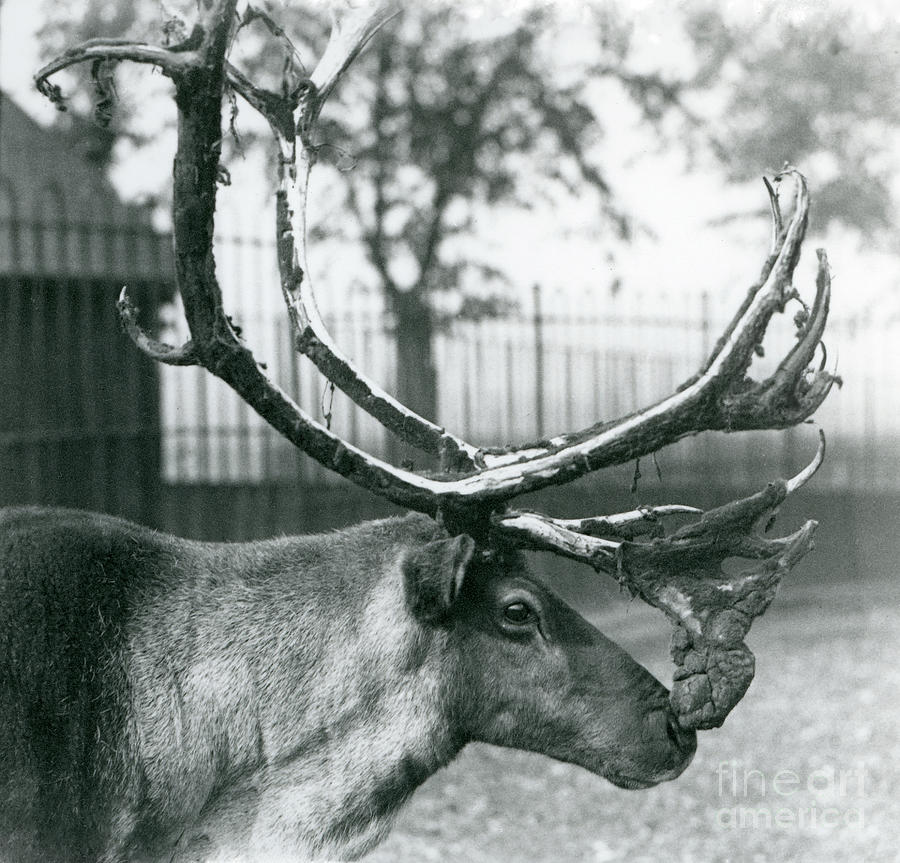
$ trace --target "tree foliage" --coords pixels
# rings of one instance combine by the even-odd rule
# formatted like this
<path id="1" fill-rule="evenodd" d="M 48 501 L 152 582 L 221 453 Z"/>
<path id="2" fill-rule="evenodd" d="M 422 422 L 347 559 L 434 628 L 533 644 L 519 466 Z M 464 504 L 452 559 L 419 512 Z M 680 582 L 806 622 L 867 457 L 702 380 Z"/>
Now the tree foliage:
<path id="1" fill-rule="evenodd" d="M 349 203 L 359 221 L 370 260 L 378 272 L 388 296 L 406 292 L 425 296 L 457 286 L 466 268 L 477 267 L 489 280 L 501 274 L 470 260 L 453 259 L 442 254 L 446 239 L 472 230 L 471 201 L 491 205 L 503 202 L 531 208 L 542 191 L 537 178 L 561 185 L 573 196 L 591 191 L 598 201 L 598 216 L 618 238 L 630 235 L 629 219 L 618 209 L 613 191 L 600 166 L 591 161 L 588 152 L 602 130 L 583 94 L 582 82 L 557 84 L 542 39 L 551 23 L 545 11 L 534 11 L 508 31 L 489 38 L 467 39 L 450 7 L 423 8 L 383 34 L 355 72 L 360 87 L 371 88 L 360 110 L 345 113 L 354 118 L 350 123 L 332 123 L 323 139 L 339 151 L 351 153 L 356 167 L 345 174 Z M 403 283 L 392 273 L 389 262 L 400 259 L 411 263 Z"/>
<path id="2" fill-rule="evenodd" d="M 698 94 L 716 90 L 724 95 L 716 116 L 708 116 L 708 130 L 716 138 L 717 152 L 733 181 L 758 177 L 762 169 L 777 170 L 786 160 L 816 171 L 816 197 L 813 228 L 837 222 L 857 228 L 869 237 L 894 231 L 897 210 L 890 185 L 897 172 L 896 151 L 900 121 L 900 25 L 885 18 L 876 29 L 866 24 L 862 11 L 823 7 L 801 21 L 787 17 L 774 6 L 746 23 L 727 22 L 719 9 L 707 5 L 686 15 L 685 27 L 694 47 L 698 70 L 684 88 Z"/>
<path id="3" fill-rule="evenodd" d="M 687 37 L 694 61 L 691 71 L 661 72 L 661 63 L 636 62 L 635 14 L 608 3 L 595 3 L 585 26 L 594 53 L 562 84 L 556 71 L 567 54 L 556 11 L 543 5 L 499 17 L 506 23 L 474 19 L 464 4 L 413 6 L 381 33 L 344 89 L 343 101 L 356 109 L 351 124 L 334 112 L 323 156 L 344 155 L 349 200 L 363 224 L 371 256 L 379 260 L 389 252 L 411 255 L 420 273 L 414 289 L 432 290 L 458 282 L 461 264 L 440 258 L 442 239 L 466 231 L 466 218 L 446 219 L 456 201 L 533 205 L 541 190 L 528 180 L 538 175 L 582 196 L 588 186 L 598 197 L 598 222 L 625 238 L 632 228 L 601 165 L 591 158 L 591 149 L 614 119 L 586 95 L 585 85 L 597 76 L 617 79 L 645 119 L 658 125 L 674 112 L 690 123 L 677 128 L 681 141 L 665 140 L 666 147 L 708 139 L 731 180 L 754 178 L 789 161 L 820 169 L 815 214 L 821 225 L 839 221 L 871 235 L 892 228 L 895 206 L 891 188 L 900 107 L 895 97 L 900 85 L 900 27 L 886 18 L 874 29 L 861 11 L 823 5 L 800 19 L 771 4 L 742 17 L 724 12 L 721 4 L 695 4 L 670 12 L 672 39 Z M 47 58 L 97 34 L 170 40 L 177 16 L 161 5 L 140 0 L 92 0 L 68 6 L 45 0 L 46 22 L 39 35 Z M 128 118 L 140 108 L 131 93 L 119 92 L 121 103 L 103 126 L 94 122 L 92 83 L 84 79 L 66 120 L 75 144 L 97 164 L 108 164 L 117 138 L 134 133 Z M 328 21 L 322 6 L 283 5 L 267 13 L 295 39 L 294 74 L 302 74 L 302 60 L 316 57 L 327 35 Z M 241 39 L 249 47 L 242 60 L 257 72 L 283 75 L 285 53 L 267 39 Z M 395 286 L 388 273 L 382 272 L 386 291 Z M 376 208 L 364 185 L 376 188 Z M 256 20 L 246 31 L 263 29 Z M 374 241 L 385 247 L 375 254 Z"/>

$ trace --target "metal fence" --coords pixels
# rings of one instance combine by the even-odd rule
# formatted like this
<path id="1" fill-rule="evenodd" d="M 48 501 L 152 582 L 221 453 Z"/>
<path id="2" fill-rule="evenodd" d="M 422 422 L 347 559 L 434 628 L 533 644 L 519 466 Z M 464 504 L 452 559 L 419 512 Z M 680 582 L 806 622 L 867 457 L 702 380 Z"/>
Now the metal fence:
<path id="1" fill-rule="evenodd" d="M 139 226 L 59 223 L 0 217 L 0 502 L 64 503 L 119 512 L 197 535 L 235 535 L 214 509 L 197 501 L 245 500 L 244 535 L 272 530 L 263 513 L 271 500 L 304 498 L 312 511 L 323 498 L 303 490 L 335 487 L 336 477 L 289 446 L 217 379 L 197 368 L 158 367 L 141 356 L 118 330 L 113 303 L 126 281 L 151 319 L 158 308 L 162 338 L 183 338 L 183 319 L 171 299 L 169 240 Z M 617 297 L 530 289 L 519 300 L 519 311 L 501 319 L 452 322 L 439 332 L 433 347 L 438 374 L 439 421 L 472 442 L 488 445 L 533 440 L 625 414 L 672 391 L 697 368 L 738 300 L 697 295 L 670 299 L 625 293 Z M 833 393 L 816 419 L 829 436 L 829 457 L 817 486 L 859 492 L 900 491 L 900 400 L 896 371 L 900 364 L 900 325 L 865 313 L 831 320 L 828 347 L 839 356 L 844 388 Z M 330 413 L 335 431 L 378 456 L 389 454 L 384 430 L 338 392 L 334 396 L 313 366 L 293 351 L 289 324 L 281 304 L 274 251 L 269 243 L 229 238 L 219 241 L 219 265 L 226 305 L 272 376 L 316 419 Z M 656 483 L 655 471 L 671 486 L 747 485 L 796 471 L 815 450 L 815 432 L 803 427 L 789 431 L 738 435 L 702 434 L 667 448 L 642 466 L 645 483 Z M 335 289 L 324 293 L 323 313 L 338 343 L 372 377 L 392 389 L 395 354 L 390 320 L 376 291 Z M 768 348 L 774 358 L 792 336 L 788 319 Z M 614 482 L 630 483 L 634 468 L 628 465 Z"/>
<path id="2" fill-rule="evenodd" d="M 24 220 L 14 213 L 0 216 L 0 435 L 0 503 L 52 503 L 106 510 L 152 522 L 157 516 L 160 469 L 159 378 L 156 366 L 134 350 L 121 332 L 115 310 L 115 297 L 127 281 L 133 296 L 153 315 L 153 309 L 172 298 L 171 256 L 166 239 L 141 223 L 73 223 L 56 220 Z"/>
<path id="3" fill-rule="evenodd" d="M 740 296 L 604 296 L 533 288 L 520 298 L 518 312 L 501 319 L 453 322 L 438 333 L 433 347 L 438 376 L 439 422 L 472 442 L 490 446 L 539 439 L 626 414 L 671 392 L 697 369 L 740 301 Z M 820 482 L 835 488 L 865 490 L 900 489 L 900 400 L 894 369 L 900 367 L 900 322 L 866 314 L 832 318 L 827 339 L 831 357 L 837 356 L 844 387 L 834 391 L 815 419 L 829 435 L 829 457 Z M 321 484 L 335 481 L 332 474 L 295 451 L 218 381 L 199 369 L 165 368 L 162 373 L 163 474 L 169 482 L 232 483 L 291 482 Z M 339 392 L 334 394 L 312 365 L 292 351 L 290 326 L 280 301 L 274 252 L 267 243 L 230 239 L 221 241 L 219 259 L 226 304 L 270 374 L 315 418 L 331 415 L 333 428 L 352 442 L 383 458 L 390 452 L 384 430 Z M 816 433 L 804 426 L 787 431 L 725 435 L 713 432 L 689 438 L 663 450 L 654 461 L 666 479 L 682 484 L 707 484 L 711 477 L 741 483 L 796 471 L 816 449 Z M 394 379 L 395 354 L 390 319 L 377 292 L 358 288 L 341 292 L 328 285 L 324 315 L 336 342 L 372 377 L 390 390 Z M 790 316 L 779 316 L 766 343 L 767 357 L 757 361 L 762 374 L 790 346 L 793 328 Z M 173 340 L 185 336 L 180 314 L 174 307 L 166 315 Z"/>

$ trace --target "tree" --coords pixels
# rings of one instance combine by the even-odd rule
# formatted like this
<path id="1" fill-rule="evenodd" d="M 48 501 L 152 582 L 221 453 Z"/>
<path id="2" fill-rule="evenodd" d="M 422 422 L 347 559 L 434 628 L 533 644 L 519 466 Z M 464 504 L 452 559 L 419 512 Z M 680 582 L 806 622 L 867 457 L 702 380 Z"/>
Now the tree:
<path id="1" fill-rule="evenodd" d="M 684 26 L 693 46 L 698 68 L 684 83 L 683 93 L 701 94 L 716 90 L 724 97 L 716 116 L 706 116 L 707 127 L 716 140 L 716 152 L 732 180 L 756 179 L 762 166 L 777 169 L 786 162 L 815 166 L 819 175 L 813 230 L 837 222 L 857 229 L 871 240 L 895 240 L 896 206 L 891 187 L 897 169 L 896 155 L 900 117 L 900 105 L 896 97 L 900 81 L 900 24 L 886 16 L 874 27 L 859 10 L 825 7 L 797 20 L 775 6 L 766 7 L 749 21 L 726 21 L 720 9 L 697 7 L 687 14 Z"/>
<path id="2" fill-rule="evenodd" d="M 374 105 L 368 100 L 364 123 L 353 122 L 355 134 L 367 123 L 368 141 L 350 140 L 344 117 L 322 132 L 334 155 L 342 147 L 365 171 L 345 172 L 358 204 L 365 177 L 375 183 L 397 178 L 391 162 L 407 156 L 430 178 L 448 163 L 446 140 L 432 151 L 420 143 L 457 134 L 478 142 L 477 123 L 487 123 L 500 106 L 509 108 L 499 135 L 488 135 L 481 159 L 474 160 L 469 184 L 457 183 L 463 198 L 493 202 L 514 193 L 526 165 L 573 186 L 573 180 L 586 180 L 603 194 L 604 215 L 625 236 L 629 225 L 600 167 L 590 162 L 586 151 L 613 119 L 583 94 L 586 77 L 617 79 L 645 117 L 662 133 L 661 121 L 673 112 L 686 121 L 666 137 L 666 146 L 707 141 L 732 180 L 755 179 L 763 167 L 777 171 L 786 160 L 799 165 L 815 160 L 832 174 L 817 193 L 816 224 L 841 223 L 871 234 L 893 229 L 895 202 L 891 192 L 900 110 L 894 97 L 900 85 L 900 25 L 885 14 L 872 21 L 868 11 L 824 4 L 813 11 L 763 5 L 744 15 L 710 2 L 673 10 L 665 23 L 668 42 L 688 41 L 690 68 L 663 69 L 662 59 L 642 57 L 634 26 L 642 17 L 599 1 L 588 8 L 591 49 L 563 87 L 553 84 L 554 50 L 559 57 L 559 14 L 536 7 L 513 19 L 500 35 L 483 37 L 461 7 L 441 6 L 406 10 L 404 25 L 382 33 L 379 57 L 363 55 L 365 72 L 344 83 L 344 102 L 363 102 L 353 87 L 372 89 L 379 74 L 385 78 L 382 109 L 391 113 L 385 125 L 372 124 Z M 67 46 L 99 35 L 154 40 L 162 31 L 170 44 L 185 35 L 178 15 L 145 0 L 91 0 L 63 8 L 54 0 L 44 0 L 46 22 L 39 32 L 44 57 L 58 56 Z M 133 134 L 130 118 L 139 108 L 127 90 L 114 111 L 101 117 L 106 127 L 92 121 L 97 98 L 89 81 L 68 87 L 72 133 L 99 164 L 107 164 L 118 136 Z M 316 56 L 327 39 L 328 25 L 321 7 L 291 6 L 278 13 L 297 36 L 297 58 Z M 515 93 L 519 101 L 510 107 L 488 92 L 483 114 L 470 116 L 464 103 L 494 74 L 502 77 L 497 95 Z M 284 56 L 258 42 L 243 59 L 254 74 L 266 66 L 276 76 L 284 67 Z M 587 170 L 572 175 L 554 162 L 565 155 Z M 514 168 L 506 153 L 525 154 L 531 158 Z M 549 130 L 552 140 L 534 141 L 535 130 Z M 386 162 L 386 178 L 374 177 L 377 163 Z M 576 111 L 573 117 L 560 115 L 567 107 Z"/>
<path id="3" fill-rule="evenodd" d="M 406 9 L 401 20 L 380 32 L 338 94 L 341 103 L 327 107 L 316 137 L 318 159 L 335 163 L 356 228 L 345 231 L 350 241 L 362 240 L 370 265 L 394 318 L 398 357 L 395 395 L 423 416 L 436 419 L 435 369 L 430 352 L 439 309 L 449 294 L 461 295 L 455 308 L 483 314 L 503 284 L 505 275 L 491 264 L 457 252 L 455 240 L 470 235 L 479 205 L 533 207 L 537 196 L 557 193 L 596 200 L 596 226 L 618 241 L 626 241 L 634 229 L 601 165 L 595 145 L 612 122 L 589 85 L 599 79 L 615 81 L 668 147 L 711 143 L 714 156 L 736 181 L 810 159 L 855 167 L 836 171 L 818 192 L 817 217 L 823 225 L 836 220 L 870 233 L 891 226 L 892 211 L 887 154 L 890 139 L 871 130 L 896 129 L 899 114 L 892 97 L 900 81 L 897 59 L 887 51 L 895 31 L 864 43 L 851 12 L 827 11 L 799 26 L 769 12 L 746 23 L 727 21 L 719 8 L 695 6 L 673 19 L 693 50 L 693 69 L 663 69 L 639 58 L 632 18 L 608 5 L 597 4 L 578 36 L 584 54 L 560 77 L 558 58 L 571 30 L 554 10 L 536 6 L 491 32 L 459 6 L 425 4 Z M 304 78 L 304 60 L 319 54 L 329 31 L 320 9 L 287 7 L 278 25 L 264 10 L 245 17 L 240 39 L 250 38 L 240 66 L 253 78 L 264 77 L 271 89 L 292 89 Z M 148 37 L 162 23 L 148 5 L 91 0 L 86 17 L 60 17 L 44 31 L 48 53 L 95 33 Z M 175 18 L 165 22 L 170 40 L 186 35 Z M 295 35 L 293 44 L 279 34 L 281 24 Z M 109 131 L 97 150 L 109 154 Z M 467 294 L 467 285 L 479 283 L 479 296 Z M 257 38 L 276 29 L 276 42 Z"/>
<path id="4" fill-rule="evenodd" d="M 527 208 L 533 204 L 522 178 L 524 165 L 548 183 L 563 183 L 571 194 L 585 194 L 589 188 L 597 197 L 598 215 L 618 237 L 628 237 L 630 222 L 617 208 L 611 186 L 586 154 L 598 133 L 595 117 L 583 97 L 581 84 L 558 85 L 547 67 L 546 47 L 540 37 L 551 23 L 547 11 L 533 11 L 506 32 L 489 38 L 473 39 L 450 7 L 422 7 L 380 35 L 370 54 L 363 56 L 354 81 L 371 93 L 351 125 L 335 121 L 323 128 L 320 140 L 352 155 L 356 166 L 343 175 L 349 205 L 361 227 L 360 235 L 395 319 L 398 354 L 397 397 L 425 417 L 436 419 L 436 382 L 430 349 L 435 323 L 435 300 L 466 285 L 466 276 L 476 273 L 482 283 L 500 283 L 504 275 L 489 265 L 449 250 L 448 240 L 473 231 L 473 202 L 493 205 L 508 201 Z M 345 91 L 345 99 L 356 104 L 360 95 Z M 403 274 L 393 268 L 397 260 L 407 263 Z M 464 298 L 462 309 L 474 306 Z"/>

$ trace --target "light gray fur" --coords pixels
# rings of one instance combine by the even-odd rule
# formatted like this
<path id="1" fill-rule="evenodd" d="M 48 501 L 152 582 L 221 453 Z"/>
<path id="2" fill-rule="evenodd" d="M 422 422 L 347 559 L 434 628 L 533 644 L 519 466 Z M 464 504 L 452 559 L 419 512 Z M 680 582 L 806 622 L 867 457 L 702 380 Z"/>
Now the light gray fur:
<path id="1" fill-rule="evenodd" d="M 0 621 L 5 656 L 0 666 L 0 787 L 0 859 L 45 860 L 156 861 L 346 859 L 360 855 L 385 836 L 398 809 L 422 780 L 453 758 L 468 739 L 497 737 L 491 742 L 549 751 L 539 735 L 542 692 L 521 707 L 528 734 L 520 735 L 508 698 L 493 711 L 490 692 L 502 690 L 464 655 L 470 643 L 484 663 L 495 636 L 482 622 L 481 592 L 458 601 L 460 621 L 425 622 L 411 608 L 405 560 L 452 542 L 433 521 L 421 516 L 372 522 L 331 534 L 240 544 L 207 544 L 159 534 L 110 517 L 59 510 L 0 510 Z M 638 723 L 660 707 L 663 689 L 613 645 L 616 692 L 636 681 L 634 699 L 620 699 Z M 652 752 L 654 768 L 637 767 L 658 781 L 684 768 L 667 753 Z M 616 733 L 577 733 L 582 749 L 616 748 Z M 529 667 L 529 649 L 515 642 L 497 661 L 498 676 L 508 661 Z M 578 722 L 598 724 L 597 701 L 576 695 Z M 553 754 L 602 772 L 607 768 L 573 746 Z M 448 582 L 452 602 L 471 552 L 467 550 Z M 565 650 L 555 650 L 556 675 L 574 679 Z M 523 575 L 515 578 L 550 607 L 555 601 Z M 58 800 L 59 817 L 45 811 L 49 799 Z M 588 632 L 587 641 L 613 652 Z"/>

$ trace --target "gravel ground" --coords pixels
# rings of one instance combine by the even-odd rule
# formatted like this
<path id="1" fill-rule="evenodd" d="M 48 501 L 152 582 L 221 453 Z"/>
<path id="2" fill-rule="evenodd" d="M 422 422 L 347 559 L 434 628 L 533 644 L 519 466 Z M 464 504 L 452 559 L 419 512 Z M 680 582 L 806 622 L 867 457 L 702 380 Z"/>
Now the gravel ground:
<path id="1" fill-rule="evenodd" d="M 416 794 L 387 841 L 365 858 L 367 863 L 529 861 L 752 863 L 838 863 L 842 861 L 900 861 L 900 581 L 878 584 L 785 585 L 769 613 L 755 624 L 749 642 L 757 657 L 757 675 L 749 693 L 721 730 L 703 733 L 696 759 L 682 778 L 646 791 L 623 791 L 584 770 L 536 755 L 471 744 L 452 765 L 430 779 Z M 666 627 L 650 610 L 632 605 L 605 612 L 597 623 L 659 677 L 667 680 Z"/>

